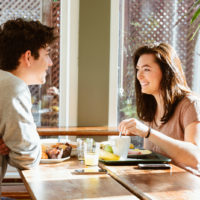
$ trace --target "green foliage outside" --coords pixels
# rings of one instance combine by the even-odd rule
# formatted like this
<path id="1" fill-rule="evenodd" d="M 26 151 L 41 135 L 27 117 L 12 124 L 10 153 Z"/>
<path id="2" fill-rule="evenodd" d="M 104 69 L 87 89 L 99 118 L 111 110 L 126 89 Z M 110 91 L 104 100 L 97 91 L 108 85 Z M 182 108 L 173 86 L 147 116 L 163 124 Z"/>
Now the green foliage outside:
<path id="1" fill-rule="evenodd" d="M 195 10 L 195 12 L 191 20 L 191 24 L 192 24 L 199 18 L 200 14 L 200 0 L 197 0 L 193 5 L 191 8 L 191 10 Z M 191 41 L 199 31 L 200 27 L 200 24 L 198 24 L 195 31 L 194 32 L 191 38 Z"/>

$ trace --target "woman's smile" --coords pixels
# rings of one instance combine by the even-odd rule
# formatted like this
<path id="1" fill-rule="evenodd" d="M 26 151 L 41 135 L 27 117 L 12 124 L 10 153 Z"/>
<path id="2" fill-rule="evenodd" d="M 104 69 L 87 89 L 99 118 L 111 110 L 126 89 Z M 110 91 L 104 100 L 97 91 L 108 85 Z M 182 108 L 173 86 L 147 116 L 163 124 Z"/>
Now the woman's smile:
<path id="1" fill-rule="evenodd" d="M 151 95 L 155 95 L 159 94 L 160 90 L 160 84 L 162 77 L 162 72 L 159 65 L 155 62 L 155 58 L 153 54 L 144 54 L 138 59 L 137 68 L 137 78 L 141 86 L 142 93 L 151 94 Z"/>
<path id="2" fill-rule="evenodd" d="M 147 82 L 140 82 L 141 87 L 145 87 L 149 85 L 149 83 Z"/>

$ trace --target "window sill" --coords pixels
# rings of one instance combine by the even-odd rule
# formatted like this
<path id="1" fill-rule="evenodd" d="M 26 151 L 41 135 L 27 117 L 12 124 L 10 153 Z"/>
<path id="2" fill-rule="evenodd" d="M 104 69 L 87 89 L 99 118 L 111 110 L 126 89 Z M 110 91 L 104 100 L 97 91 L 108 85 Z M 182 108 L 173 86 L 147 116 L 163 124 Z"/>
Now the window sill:
<path id="1" fill-rule="evenodd" d="M 39 128 L 37 129 L 40 136 L 54 136 L 59 135 L 59 136 L 63 135 L 74 136 L 105 136 L 118 135 L 119 133 L 116 127 L 59 127 L 61 128 L 55 127 L 51 127 L 47 128 Z"/>

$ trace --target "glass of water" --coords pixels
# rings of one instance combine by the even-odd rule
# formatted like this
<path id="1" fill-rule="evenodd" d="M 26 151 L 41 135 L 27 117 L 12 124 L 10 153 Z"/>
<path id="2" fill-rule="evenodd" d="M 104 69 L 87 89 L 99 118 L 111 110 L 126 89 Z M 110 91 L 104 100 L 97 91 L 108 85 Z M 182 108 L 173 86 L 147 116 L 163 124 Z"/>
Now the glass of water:
<path id="1" fill-rule="evenodd" d="M 89 143 L 85 142 L 84 145 L 84 155 L 85 165 L 90 166 L 98 166 L 99 160 L 100 144 L 101 143 L 93 142 L 94 143 Z"/>

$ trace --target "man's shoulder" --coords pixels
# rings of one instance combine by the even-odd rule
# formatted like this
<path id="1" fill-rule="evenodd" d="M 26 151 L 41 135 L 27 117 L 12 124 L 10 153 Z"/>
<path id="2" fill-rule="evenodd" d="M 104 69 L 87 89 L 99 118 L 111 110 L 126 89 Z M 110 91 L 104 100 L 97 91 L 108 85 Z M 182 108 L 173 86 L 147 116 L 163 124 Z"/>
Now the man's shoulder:
<path id="1" fill-rule="evenodd" d="M 8 72 L 1 70 L 0 71 L 0 88 L 1 94 L 4 93 L 5 90 L 7 94 L 10 93 L 8 94 L 12 94 L 14 95 L 23 91 L 27 89 L 27 85 L 21 80 L 12 74 Z"/>

